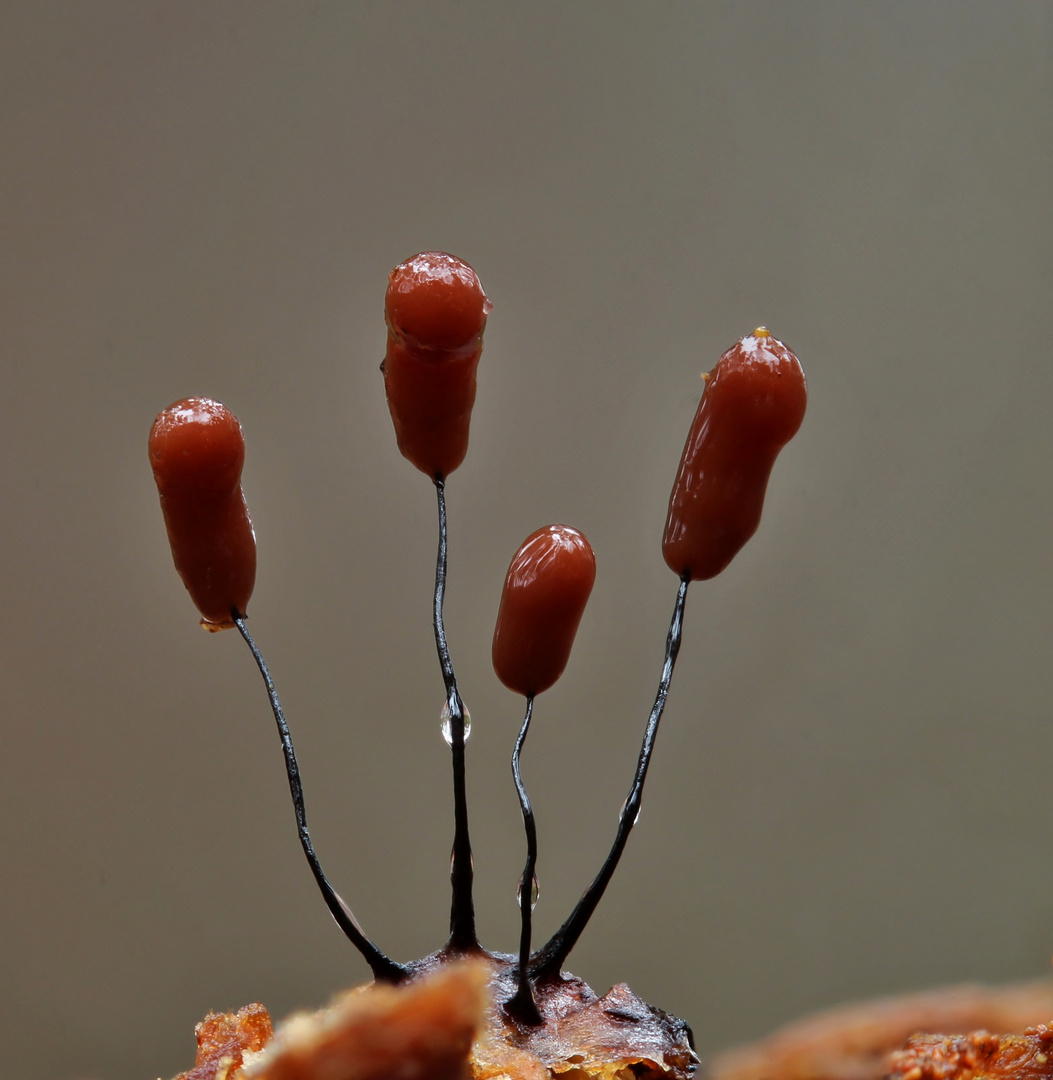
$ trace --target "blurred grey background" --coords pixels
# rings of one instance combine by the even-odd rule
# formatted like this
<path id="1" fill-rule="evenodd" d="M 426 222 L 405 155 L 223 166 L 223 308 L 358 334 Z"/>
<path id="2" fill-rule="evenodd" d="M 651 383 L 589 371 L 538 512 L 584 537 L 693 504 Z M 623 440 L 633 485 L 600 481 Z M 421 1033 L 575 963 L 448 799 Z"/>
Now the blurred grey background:
<path id="1" fill-rule="evenodd" d="M 803 1012 L 851 998 L 966 979 L 1007 980 L 1046 974 L 1053 946 L 1050 412 L 1052 6 L 1048 3 L 114 3 L 5 3 L 0 11 L 0 440 L 2 444 L 0 807 L 0 1032 L 5 1074 L 26 1080 L 168 1076 L 193 1062 L 193 1024 L 207 1011 L 261 999 L 280 1017 L 369 974 L 325 914 L 298 848 L 274 726 L 251 658 L 235 634 L 206 635 L 172 568 L 144 445 L 155 412 L 185 394 L 219 397 L 240 416 L 250 445 L 244 480 L 261 548 L 251 623 L 282 689 L 300 756 L 315 842 L 334 881 L 378 943 L 402 960 L 436 949 L 447 928 L 451 798 L 429 612 L 436 526 L 431 485 L 397 454 L 377 366 L 384 348 L 382 298 L 389 267 L 420 249 L 447 249 L 474 263 L 493 302 L 468 459 L 450 481 L 451 552 L 447 631 L 474 727 L 468 756 L 481 933 L 491 948 L 514 949 L 523 836 L 507 764 L 522 705 L 491 673 L 489 641 L 507 560 L 530 530 L 553 520 L 583 528 L 598 552 L 599 580 L 565 679 L 541 699 L 523 763 L 541 831 L 539 940 L 555 929 L 601 861 L 632 773 L 677 584 L 659 555 L 665 502 L 705 371 L 736 338 L 763 322 L 797 351 L 810 378 L 810 414 L 775 469 L 761 532 L 719 580 L 691 588 L 683 650 L 638 829 L 607 898 L 568 966 L 602 992 L 615 980 L 690 1020 L 704 1052 L 756 1036 Z"/>

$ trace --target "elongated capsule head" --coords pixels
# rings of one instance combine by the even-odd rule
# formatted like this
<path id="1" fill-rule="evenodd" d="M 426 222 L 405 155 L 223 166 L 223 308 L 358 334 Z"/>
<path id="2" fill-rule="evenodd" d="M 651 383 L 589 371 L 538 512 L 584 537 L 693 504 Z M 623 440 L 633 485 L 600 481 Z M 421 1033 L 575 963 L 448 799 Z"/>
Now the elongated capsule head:
<path id="1" fill-rule="evenodd" d="M 208 630 L 224 629 L 233 625 L 233 614 L 244 615 L 254 586 L 256 566 L 255 538 L 240 484 L 245 449 L 242 428 L 234 415 L 223 404 L 204 398 L 188 398 L 175 403 L 156 416 L 149 438 L 149 454 L 175 565 Z"/>
<path id="2" fill-rule="evenodd" d="M 550 525 L 536 531 L 527 538 L 512 560 L 505 580 L 492 647 L 493 666 L 498 677 L 509 689 L 525 695 L 539 694 L 554 684 L 565 669 L 577 630 L 595 579 L 595 558 L 590 544 L 581 532 L 565 525 Z"/>
<path id="3" fill-rule="evenodd" d="M 688 574 L 691 579 L 709 579 L 721 572 L 756 531 L 760 521 L 768 479 L 778 453 L 799 429 L 806 409 L 807 394 L 804 374 L 798 359 L 788 347 L 761 327 L 725 352 L 707 378 L 702 398 L 688 436 L 671 494 L 663 541 L 663 555 L 670 568 L 679 575 Z"/>
<path id="4" fill-rule="evenodd" d="M 423 252 L 394 268 L 389 278 L 385 307 L 388 336 L 383 369 L 387 399 L 401 453 L 429 477 L 445 477 L 463 461 L 467 451 L 471 413 L 476 393 L 476 370 L 482 350 L 482 337 L 490 304 L 474 270 L 462 260 L 443 252 Z"/>

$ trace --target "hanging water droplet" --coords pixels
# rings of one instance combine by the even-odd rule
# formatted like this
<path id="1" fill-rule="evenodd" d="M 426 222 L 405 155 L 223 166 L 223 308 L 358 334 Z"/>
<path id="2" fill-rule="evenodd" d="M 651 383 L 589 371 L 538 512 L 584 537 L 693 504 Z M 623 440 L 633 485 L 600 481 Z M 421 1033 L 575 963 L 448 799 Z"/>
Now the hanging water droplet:
<path id="1" fill-rule="evenodd" d="M 449 702 L 444 703 L 440 716 L 440 723 L 442 735 L 448 745 L 453 746 L 453 740 Z M 471 715 L 467 708 L 462 705 L 464 726 L 464 743 L 468 741 L 471 731 Z"/>
<path id="2" fill-rule="evenodd" d="M 530 898 L 530 910 L 533 911 L 537 904 L 540 892 L 538 880 L 535 874 L 532 878 Z M 522 907 L 522 899 L 523 875 L 521 875 L 517 884 L 516 895 L 517 906 Z"/>
<path id="3" fill-rule="evenodd" d="M 624 818 L 626 813 L 628 799 L 625 799 L 622 804 L 619 813 L 620 820 Z M 638 805 L 636 814 L 633 820 L 633 828 L 639 822 L 642 809 L 642 804 Z"/>

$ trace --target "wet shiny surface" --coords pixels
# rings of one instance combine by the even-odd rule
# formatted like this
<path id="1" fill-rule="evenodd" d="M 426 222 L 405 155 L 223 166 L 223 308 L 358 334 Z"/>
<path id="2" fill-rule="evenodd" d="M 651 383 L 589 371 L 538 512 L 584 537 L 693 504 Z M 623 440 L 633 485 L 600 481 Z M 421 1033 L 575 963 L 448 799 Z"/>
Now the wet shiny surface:
<path id="1" fill-rule="evenodd" d="M 509 1014 L 507 1004 L 516 990 L 516 958 L 481 950 L 475 957 L 488 973 L 489 1000 L 484 1023 L 471 1051 L 473 1080 L 540 1080 L 565 1074 L 578 1080 L 689 1080 L 698 1074 L 699 1063 L 690 1026 L 685 1021 L 640 999 L 625 983 L 616 984 L 600 997 L 585 981 L 566 971 L 532 984 L 542 1021 L 538 1024 L 522 1024 Z M 452 957 L 441 951 L 413 964 L 414 978 L 430 979 L 450 969 Z"/>
<path id="2" fill-rule="evenodd" d="M 595 580 L 595 557 L 587 539 L 578 530 L 562 525 L 549 525 L 531 534 L 516 553 L 507 572 L 492 647 L 493 669 L 508 688 L 525 695 L 539 693 L 553 685 L 566 667 L 577 630 Z"/>
<path id="3" fill-rule="evenodd" d="M 706 386 L 688 436 L 671 494 L 662 548 L 666 563 L 678 574 L 689 573 L 692 579 L 709 579 L 722 572 L 759 526 L 769 476 L 778 453 L 801 426 L 808 396 L 802 367 L 792 351 L 762 326 L 726 351 L 706 378 Z"/>
<path id="4" fill-rule="evenodd" d="M 383 369 L 387 399 L 400 452 L 418 468 L 430 476 L 447 476 L 462 463 L 467 452 L 471 414 L 476 394 L 476 370 L 482 350 L 482 335 L 491 306 L 473 269 L 463 261 L 443 252 L 422 252 L 398 266 L 390 273 L 385 305 L 388 339 Z"/>
<path id="5" fill-rule="evenodd" d="M 174 403 L 156 417 L 149 439 L 149 454 L 176 569 L 201 614 L 207 630 L 233 627 L 232 609 L 243 615 L 253 590 L 256 568 L 255 537 L 240 483 L 245 450 L 242 429 L 234 414 L 220 403 L 205 398 L 190 398 Z"/>

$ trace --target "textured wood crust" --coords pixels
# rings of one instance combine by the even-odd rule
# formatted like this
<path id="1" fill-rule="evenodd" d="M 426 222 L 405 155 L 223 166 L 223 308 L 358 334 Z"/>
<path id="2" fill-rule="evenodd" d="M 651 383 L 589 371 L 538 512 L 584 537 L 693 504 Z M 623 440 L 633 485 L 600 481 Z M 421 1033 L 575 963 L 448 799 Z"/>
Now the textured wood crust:
<path id="1" fill-rule="evenodd" d="M 962 1034 L 979 1029 L 1016 1033 L 1053 1018 L 1053 981 L 1043 980 L 1003 987 L 960 985 L 931 991 L 894 996 L 843 1006 L 795 1022 L 756 1043 L 719 1054 L 710 1063 L 709 1073 L 713 1080 L 879 1080 L 893 1070 L 893 1055 L 912 1036 L 920 1032 Z"/>

